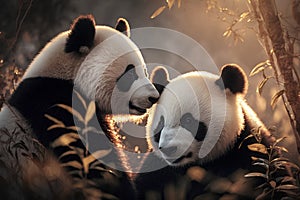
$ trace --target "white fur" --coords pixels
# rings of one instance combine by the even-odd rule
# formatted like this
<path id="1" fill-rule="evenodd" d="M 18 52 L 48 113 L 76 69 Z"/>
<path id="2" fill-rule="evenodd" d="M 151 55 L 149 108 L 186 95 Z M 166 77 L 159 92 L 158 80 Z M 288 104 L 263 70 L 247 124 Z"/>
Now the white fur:
<path id="1" fill-rule="evenodd" d="M 128 108 L 129 100 L 136 106 L 145 109 L 151 107 L 152 103 L 147 99 L 150 97 L 158 98 L 159 94 L 154 87 L 146 77 L 146 70 L 144 61 L 140 51 L 134 43 L 126 36 L 115 29 L 105 26 L 96 26 L 96 31 L 94 45 L 88 54 L 75 52 L 65 53 L 64 49 L 70 31 L 66 31 L 59 34 L 45 46 L 42 50 L 34 59 L 23 76 L 22 80 L 35 77 L 48 77 L 66 80 L 74 80 L 76 87 L 86 96 L 96 100 L 101 109 L 106 113 L 113 112 L 110 104 L 112 93 L 115 92 L 115 98 L 121 106 L 126 108 L 114 111 L 119 113 L 142 114 L 136 110 Z M 116 80 L 125 70 L 128 64 L 134 64 L 136 72 L 139 78 L 132 86 L 129 92 L 121 92 L 115 89 Z M 8 127 L 11 131 L 16 125 L 16 120 L 14 114 L 8 108 L 4 108 L 0 115 L 0 127 Z M 119 106 L 116 102 L 115 106 Z M 25 121 L 23 118 L 21 121 Z"/>
<path id="2" fill-rule="evenodd" d="M 183 155 L 185 155 L 189 152 L 193 152 L 192 158 L 185 158 L 180 165 L 197 160 L 204 162 L 214 159 L 226 152 L 236 139 L 237 136 L 243 128 L 244 121 L 240 104 L 240 97 L 237 95 L 233 95 L 230 91 L 221 89 L 215 82 L 219 77 L 210 73 L 204 72 L 190 72 L 174 79 L 167 85 L 156 106 L 151 109 L 147 131 L 148 138 L 153 134 L 153 130 L 156 128 L 161 115 L 165 117 L 165 124 L 161 134 L 159 145 L 163 148 L 173 146 L 177 146 L 177 152 L 173 155 L 178 158 Z M 208 128 L 208 132 L 204 141 L 200 142 L 195 141 L 191 133 L 180 126 L 180 117 L 186 113 L 191 113 L 195 119 L 205 123 Z M 156 145 L 153 140 L 149 143 Z M 153 146 L 154 150 L 157 150 L 157 146 Z M 160 155 L 160 150 L 156 152 Z M 166 159 L 166 154 L 162 156 Z M 177 165 L 170 163 L 168 164 Z"/>
<path id="3" fill-rule="evenodd" d="M 128 107 L 128 102 L 132 101 L 136 106 L 147 109 L 153 105 L 147 100 L 150 96 L 158 98 L 159 94 L 147 78 L 145 73 L 146 69 L 143 58 L 139 50 L 129 38 L 122 34 L 112 29 L 111 33 L 106 33 L 105 37 L 97 37 L 96 40 L 101 42 L 90 52 L 81 65 L 75 78 L 75 86 L 82 91 L 86 91 L 87 98 L 98 100 L 100 108 L 106 112 L 112 112 L 116 114 L 120 113 L 127 114 L 131 113 Z M 125 68 L 130 64 L 134 64 L 136 73 L 139 76 L 138 80 L 134 82 L 129 91 L 124 93 L 120 91 L 116 88 L 116 80 L 125 70 Z M 137 89 L 142 88 L 141 91 Z"/>
<path id="4" fill-rule="evenodd" d="M 50 77 L 68 80 L 74 80 L 76 87 L 91 100 L 96 100 L 99 106 L 104 112 L 122 114 L 141 114 L 136 111 L 128 108 L 129 101 L 133 102 L 135 106 L 146 109 L 152 106 L 152 103 L 148 101 L 148 97 L 158 98 L 159 94 L 147 78 L 145 74 L 146 68 L 143 58 L 138 48 L 127 36 L 112 28 L 105 26 L 96 26 L 96 32 L 94 44 L 89 54 L 65 53 L 64 50 L 69 31 L 64 32 L 60 34 L 47 44 L 40 54 L 38 54 L 29 67 L 22 79 L 34 77 Z M 125 70 L 128 64 L 135 65 L 136 73 L 140 80 L 135 82 L 129 92 L 121 92 L 115 89 L 116 80 Z M 112 91 L 114 91 L 114 100 L 112 100 Z M 111 101 L 113 102 L 114 107 L 111 107 Z M 119 108 L 114 110 L 112 108 Z"/>

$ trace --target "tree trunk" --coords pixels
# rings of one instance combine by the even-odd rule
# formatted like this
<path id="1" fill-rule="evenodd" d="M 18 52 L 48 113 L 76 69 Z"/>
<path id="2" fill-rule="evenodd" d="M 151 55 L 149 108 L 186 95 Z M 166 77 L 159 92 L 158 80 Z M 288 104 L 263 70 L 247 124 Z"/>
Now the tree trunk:
<path id="1" fill-rule="evenodd" d="M 275 72 L 280 72 L 279 76 L 283 81 L 283 86 L 285 90 L 285 94 L 288 101 L 284 103 L 288 103 L 291 109 L 289 117 L 292 119 L 292 123 L 297 141 L 298 149 L 299 154 L 300 152 L 300 143 L 299 139 L 300 129 L 300 94 L 299 83 L 295 80 L 294 76 L 294 72 L 293 59 L 294 53 L 293 44 L 290 39 L 287 32 L 283 28 L 279 17 L 277 11 L 276 6 L 274 0 L 251 0 L 250 2 L 253 8 L 257 12 L 256 18 L 259 24 L 259 29 L 260 35 L 265 34 L 260 32 L 266 32 L 267 34 L 268 45 L 271 47 L 270 52 L 268 49 L 267 53 L 269 57 L 273 62 Z M 280 78 L 276 76 L 277 80 Z"/>

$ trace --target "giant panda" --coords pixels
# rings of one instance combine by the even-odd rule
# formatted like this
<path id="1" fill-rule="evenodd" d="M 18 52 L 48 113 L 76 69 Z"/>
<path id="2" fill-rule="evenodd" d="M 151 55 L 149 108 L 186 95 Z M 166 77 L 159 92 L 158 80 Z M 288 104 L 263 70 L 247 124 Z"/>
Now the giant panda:
<path id="1" fill-rule="evenodd" d="M 147 70 L 141 53 L 138 48 L 129 38 L 130 30 L 128 22 L 121 17 L 114 28 L 96 24 L 92 14 L 76 18 L 68 31 L 62 32 L 49 42 L 33 60 L 24 75 L 17 88 L 8 100 L 8 104 L 2 108 L 0 115 L 0 128 L 13 132 L 17 129 L 21 129 L 28 133 L 32 133 L 45 147 L 54 152 L 56 156 L 62 158 L 61 162 L 65 164 L 73 159 L 83 166 L 80 155 L 69 154 L 61 155 L 78 144 L 84 149 L 83 142 L 78 138 L 72 137 L 73 142 L 64 146 L 53 146 L 53 142 L 69 131 L 62 127 L 53 129 L 49 129 L 55 121 L 61 122 L 67 127 L 78 126 L 73 115 L 65 109 L 56 105 L 74 106 L 74 101 L 80 104 L 84 100 L 87 104 L 94 101 L 96 105 L 96 114 L 91 121 L 100 122 L 99 130 L 100 134 L 94 134 L 90 139 L 95 147 L 88 151 L 94 151 L 114 147 L 113 141 L 105 116 L 117 114 L 134 115 L 143 115 L 157 100 L 160 95 L 148 78 Z M 134 199 L 134 193 L 130 182 L 124 173 L 120 173 L 112 168 L 108 168 L 101 162 L 98 167 L 99 171 L 90 171 L 88 175 L 100 182 L 94 186 L 99 188 L 102 194 L 108 193 L 123 199 Z M 70 171 L 76 169 L 73 164 L 66 167 Z M 118 157 L 114 159 L 107 162 L 119 162 Z M 122 162 L 110 165 L 122 165 Z M 117 149 L 110 152 L 117 154 Z"/>
<path id="2" fill-rule="evenodd" d="M 256 143 L 255 137 L 249 137 L 254 133 L 260 133 L 261 142 L 267 146 L 271 145 L 275 141 L 275 137 L 271 134 L 244 99 L 247 89 L 247 78 L 242 68 L 235 64 L 229 64 L 222 67 L 220 76 L 205 71 L 196 71 L 183 74 L 171 80 L 166 69 L 162 67 L 157 67 L 152 74 L 151 78 L 157 89 L 161 94 L 159 101 L 150 109 L 146 131 L 149 151 L 145 156 L 145 161 L 135 181 L 140 200 L 141 199 L 254 199 L 258 192 L 254 189 L 255 183 L 244 178 L 244 174 L 251 169 L 251 156 L 258 154 L 248 149 L 248 144 Z"/>

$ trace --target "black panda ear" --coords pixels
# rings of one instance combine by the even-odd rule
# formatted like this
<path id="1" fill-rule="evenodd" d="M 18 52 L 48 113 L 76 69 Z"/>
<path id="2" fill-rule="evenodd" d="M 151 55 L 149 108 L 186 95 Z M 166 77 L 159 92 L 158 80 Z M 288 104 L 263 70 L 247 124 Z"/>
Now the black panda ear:
<path id="1" fill-rule="evenodd" d="M 65 48 L 65 52 L 67 53 L 74 52 L 84 53 L 88 53 L 93 44 L 95 35 L 95 21 L 93 16 L 91 15 L 88 15 L 84 16 L 80 16 L 74 20 L 72 25 L 71 26 L 71 31 L 68 36 Z"/>
<path id="2" fill-rule="evenodd" d="M 123 18 L 119 18 L 115 26 L 115 29 L 123 33 L 127 36 L 130 37 L 130 28 L 129 24 L 127 20 Z"/>
<path id="3" fill-rule="evenodd" d="M 169 73 L 168 73 L 167 69 L 161 66 L 157 66 L 152 72 L 150 78 L 150 80 L 153 84 L 159 93 L 160 94 L 162 93 L 165 87 L 170 81 L 169 77 Z"/>
<path id="4" fill-rule="evenodd" d="M 235 64 L 229 64 L 224 66 L 223 66 L 221 70 L 221 74 L 220 78 L 216 81 L 216 84 L 220 86 L 220 88 L 224 89 L 228 88 L 233 94 L 241 93 L 242 94 L 246 94 L 248 86 L 248 81 L 246 76 L 245 73 L 241 67 Z"/>

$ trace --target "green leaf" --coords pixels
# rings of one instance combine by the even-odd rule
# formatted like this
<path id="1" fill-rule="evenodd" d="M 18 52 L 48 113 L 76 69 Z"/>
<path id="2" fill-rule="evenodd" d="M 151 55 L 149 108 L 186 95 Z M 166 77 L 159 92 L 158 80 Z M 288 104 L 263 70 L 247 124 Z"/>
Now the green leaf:
<path id="1" fill-rule="evenodd" d="M 275 94 L 274 94 L 271 100 L 271 103 L 270 104 L 272 108 L 274 108 L 279 98 L 280 97 L 284 94 L 285 90 L 284 89 L 279 91 Z"/>
<path id="2" fill-rule="evenodd" d="M 264 144 L 257 143 L 252 144 L 248 145 L 248 148 L 252 151 L 260 152 L 261 153 L 266 154 L 268 153 L 267 150 L 266 146 L 262 145 Z"/>
<path id="3" fill-rule="evenodd" d="M 90 120 L 91 120 L 94 115 L 96 111 L 95 102 L 93 101 L 89 103 L 86 113 L 85 118 L 85 124 L 87 125 Z"/>
<path id="4" fill-rule="evenodd" d="M 150 18 L 153 19 L 159 15 L 165 10 L 166 6 L 162 6 L 156 10 L 151 16 Z"/>
<path id="5" fill-rule="evenodd" d="M 77 119 L 84 123 L 84 120 L 80 113 L 71 107 L 67 105 L 61 104 L 57 104 L 58 107 L 60 107 L 64 109 L 73 115 L 73 116 L 77 117 Z"/>
<path id="6" fill-rule="evenodd" d="M 254 177 L 259 177 L 263 178 L 268 179 L 268 176 L 265 174 L 257 172 L 251 172 L 253 173 L 249 173 L 243 176 L 247 178 Z"/>
<path id="7" fill-rule="evenodd" d="M 271 66 L 270 61 L 268 60 L 263 62 L 262 62 L 256 65 L 251 71 L 249 77 L 250 75 L 250 77 L 255 75 L 262 71 L 267 67 Z"/>

